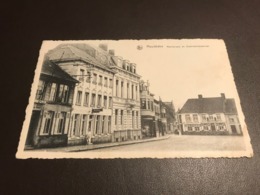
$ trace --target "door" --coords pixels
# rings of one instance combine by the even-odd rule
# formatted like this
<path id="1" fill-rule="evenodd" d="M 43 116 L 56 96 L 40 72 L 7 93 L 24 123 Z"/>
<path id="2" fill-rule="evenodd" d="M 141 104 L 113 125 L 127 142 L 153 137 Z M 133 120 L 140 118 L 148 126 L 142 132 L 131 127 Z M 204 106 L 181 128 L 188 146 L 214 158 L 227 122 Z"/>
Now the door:
<path id="1" fill-rule="evenodd" d="M 237 133 L 236 126 L 235 125 L 231 125 L 231 129 L 233 134 L 236 134 Z"/>
<path id="2" fill-rule="evenodd" d="M 214 131 L 216 130 L 214 123 L 212 123 L 211 126 L 211 130 Z"/>
<path id="3" fill-rule="evenodd" d="M 35 134 L 37 130 L 39 120 L 40 116 L 40 111 L 34 111 L 32 112 L 32 116 L 31 118 L 29 127 L 26 141 L 26 145 L 33 145 L 33 139 Z"/>

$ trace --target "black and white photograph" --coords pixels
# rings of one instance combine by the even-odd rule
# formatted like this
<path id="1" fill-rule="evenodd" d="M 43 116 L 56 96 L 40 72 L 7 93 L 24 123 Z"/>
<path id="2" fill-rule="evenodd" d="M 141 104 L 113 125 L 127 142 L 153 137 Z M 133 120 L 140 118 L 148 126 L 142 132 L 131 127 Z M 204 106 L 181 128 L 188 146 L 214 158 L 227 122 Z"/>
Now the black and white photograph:
<path id="1" fill-rule="evenodd" d="M 68 41 L 43 41 L 40 51 L 28 105 L 16 157 L 24 159 L 29 158 L 173 158 L 237 157 L 252 157 L 253 153 L 246 125 L 224 41 L 219 39 L 164 39 L 160 40 L 90 40 Z"/>

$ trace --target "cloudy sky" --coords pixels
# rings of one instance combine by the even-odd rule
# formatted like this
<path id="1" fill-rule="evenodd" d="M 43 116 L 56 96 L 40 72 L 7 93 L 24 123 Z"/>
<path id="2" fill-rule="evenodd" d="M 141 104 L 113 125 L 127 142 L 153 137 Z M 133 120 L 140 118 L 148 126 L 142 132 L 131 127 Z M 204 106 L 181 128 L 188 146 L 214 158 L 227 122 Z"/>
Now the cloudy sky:
<path id="1" fill-rule="evenodd" d="M 227 98 L 235 98 L 238 110 L 240 115 L 240 119 L 244 118 L 241 111 L 239 98 L 236 89 L 227 53 L 224 42 L 221 40 L 211 40 L 192 39 L 188 40 L 145 40 L 139 41 L 135 40 L 107 41 L 101 41 L 103 43 L 107 43 L 109 49 L 115 49 L 115 54 L 136 64 L 137 66 L 137 73 L 141 75 L 143 80 L 149 80 L 150 84 L 150 91 L 155 94 L 155 98 L 161 97 L 163 101 L 173 101 L 176 109 L 181 108 L 188 98 L 197 98 L 198 94 L 201 94 L 205 97 L 216 97 L 220 96 L 220 93 L 225 93 Z M 43 52 L 53 48 L 62 42 L 45 42 Z M 97 46 L 101 42 L 99 41 L 84 41 Z M 138 45 L 142 47 L 142 49 L 138 49 Z"/>

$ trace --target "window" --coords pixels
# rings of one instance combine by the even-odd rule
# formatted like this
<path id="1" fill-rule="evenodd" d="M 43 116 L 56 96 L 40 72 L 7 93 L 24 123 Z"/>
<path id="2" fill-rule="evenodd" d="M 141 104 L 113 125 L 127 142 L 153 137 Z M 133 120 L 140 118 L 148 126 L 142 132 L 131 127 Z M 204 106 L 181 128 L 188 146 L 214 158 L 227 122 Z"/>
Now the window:
<path id="1" fill-rule="evenodd" d="M 98 114 L 96 120 L 96 125 L 95 134 L 98 134 L 99 132 L 100 121 L 100 117 Z"/>
<path id="2" fill-rule="evenodd" d="M 113 86 L 113 80 L 111 79 L 109 79 L 109 87 L 112 88 Z"/>
<path id="3" fill-rule="evenodd" d="M 85 71 L 82 69 L 80 69 L 79 81 L 83 82 L 84 80 L 84 75 Z"/>
<path id="4" fill-rule="evenodd" d="M 202 114 L 202 120 L 205 121 L 207 120 L 207 118 L 205 114 Z"/>
<path id="5" fill-rule="evenodd" d="M 108 78 L 106 76 L 104 79 L 104 86 L 107 87 L 108 87 Z"/>
<path id="6" fill-rule="evenodd" d="M 108 116 L 108 133 L 111 133 L 111 116 Z"/>
<path id="7" fill-rule="evenodd" d="M 140 127 L 139 126 L 138 119 L 138 111 L 136 111 L 136 128 Z"/>
<path id="8" fill-rule="evenodd" d="M 132 99 L 134 99 L 134 85 L 131 86 L 131 91 Z"/>
<path id="9" fill-rule="evenodd" d="M 193 114 L 193 120 L 194 122 L 198 122 L 198 115 L 197 114 Z"/>
<path id="10" fill-rule="evenodd" d="M 87 75 L 86 80 L 87 83 L 90 83 L 91 79 L 91 72 L 89 71 L 87 71 Z"/>
<path id="11" fill-rule="evenodd" d="M 84 106 L 88 106 L 89 104 L 89 92 L 85 92 L 84 101 L 83 105 L 84 103 Z"/>
<path id="12" fill-rule="evenodd" d="M 98 85 L 102 86 L 103 82 L 103 78 L 100 74 L 99 78 L 99 82 Z"/>
<path id="13" fill-rule="evenodd" d="M 146 99 L 143 99 L 142 97 L 141 102 L 141 109 L 146 109 Z"/>
<path id="14" fill-rule="evenodd" d="M 92 94 L 91 106 L 94 107 L 95 107 L 96 95 L 97 94 Z"/>
<path id="15" fill-rule="evenodd" d="M 52 83 L 51 86 L 50 96 L 49 100 L 51 101 L 55 101 L 55 99 L 57 88 L 57 84 L 56 83 Z"/>
<path id="16" fill-rule="evenodd" d="M 186 114 L 185 116 L 186 122 L 190 122 L 191 120 L 191 118 L 189 114 Z"/>
<path id="17" fill-rule="evenodd" d="M 77 92 L 76 105 L 81 105 L 82 95 L 82 91 L 79 91 Z"/>
<path id="18" fill-rule="evenodd" d="M 216 117 L 218 121 L 221 120 L 221 115 L 220 114 L 216 114 Z"/>
<path id="19" fill-rule="evenodd" d="M 126 68 L 124 63 L 122 67 L 124 70 Z"/>
<path id="20" fill-rule="evenodd" d="M 96 106 L 101 107 L 102 97 L 102 95 L 98 95 L 98 105 Z"/>
<path id="21" fill-rule="evenodd" d="M 116 80 L 116 90 L 115 88 L 116 92 L 116 97 L 119 97 L 119 92 L 118 94 L 119 88 L 118 89 L 119 85 L 119 82 L 120 81 Z"/>
<path id="22" fill-rule="evenodd" d="M 45 134 L 49 134 L 51 131 L 53 119 L 54 113 L 53 111 L 48 111 L 50 112 L 47 112 L 45 116 L 45 120 L 43 132 Z"/>
<path id="23" fill-rule="evenodd" d="M 118 123 L 118 120 L 117 122 L 118 118 L 118 111 L 119 110 L 115 109 L 115 125 L 119 124 Z"/>
<path id="24" fill-rule="evenodd" d="M 57 100 L 57 102 L 67 103 L 69 98 L 69 87 L 66 85 L 60 84 L 59 86 L 59 90 Z"/>
<path id="25" fill-rule="evenodd" d="M 121 110 L 121 126 L 123 124 L 124 114 L 123 110 Z"/>
<path id="26" fill-rule="evenodd" d="M 127 66 L 127 71 L 129 71 L 129 66 Z"/>
<path id="27" fill-rule="evenodd" d="M 101 133 L 103 134 L 104 133 L 105 125 L 105 116 L 102 117 L 101 115 L 102 119 L 101 123 L 102 121 Z"/>
<path id="28" fill-rule="evenodd" d="M 132 113 L 132 127 L 134 130 L 135 126 L 135 119 L 134 121 L 135 116 L 135 112 L 133 110 Z"/>
<path id="29" fill-rule="evenodd" d="M 189 130 L 187 131 L 192 131 L 192 127 L 190 126 L 189 125 L 187 129 Z"/>
<path id="30" fill-rule="evenodd" d="M 211 115 L 209 115 L 209 120 L 213 120 L 213 116 Z"/>
<path id="31" fill-rule="evenodd" d="M 88 131 L 91 132 L 92 127 L 93 115 L 90 115 L 89 118 Z"/>
<path id="32" fill-rule="evenodd" d="M 127 83 L 127 98 L 129 98 L 129 83 Z"/>
<path id="33" fill-rule="evenodd" d="M 134 66 L 133 69 L 133 73 L 136 73 L 136 70 Z"/>
<path id="34" fill-rule="evenodd" d="M 148 110 L 150 110 L 150 101 L 148 99 L 147 103 L 148 107 Z"/>
<path id="35" fill-rule="evenodd" d="M 82 116 L 81 129 L 80 134 L 83 135 L 84 135 L 84 132 L 86 128 L 87 116 L 88 115 L 84 115 Z"/>
<path id="36" fill-rule="evenodd" d="M 204 127 L 203 125 L 203 129 L 207 131 L 208 129 L 209 131 L 209 127 L 205 125 Z"/>
<path id="37" fill-rule="evenodd" d="M 58 120 L 58 126 L 57 133 L 63 133 L 65 125 L 66 113 L 67 112 L 61 112 Z"/>
<path id="38" fill-rule="evenodd" d="M 95 84 L 97 84 L 97 74 L 94 73 L 93 75 L 93 79 L 92 83 Z"/>
<path id="39" fill-rule="evenodd" d="M 107 108 L 107 96 L 104 96 L 104 103 L 103 104 L 104 108 Z"/>
<path id="40" fill-rule="evenodd" d="M 113 107 L 112 106 L 112 97 L 109 97 L 109 108 Z"/>
<path id="41" fill-rule="evenodd" d="M 195 127 L 195 131 L 199 131 L 201 129 L 199 127 Z"/>
<path id="42" fill-rule="evenodd" d="M 234 122 L 235 122 L 234 118 L 229 118 L 229 121 L 233 123 Z"/>
<path id="43" fill-rule="evenodd" d="M 137 85 L 135 91 L 136 89 L 136 100 L 138 100 L 138 88 Z"/>
<path id="44" fill-rule="evenodd" d="M 44 96 L 44 94 L 45 82 L 41 80 L 39 80 L 38 88 L 36 94 L 36 99 L 38 100 L 42 100 Z"/>
<path id="45" fill-rule="evenodd" d="M 77 130 L 78 128 L 79 114 L 75 114 L 73 122 L 73 127 L 72 134 L 73 136 L 76 135 Z"/>
<path id="46" fill-rule="evenodd" d="M 121 85 L 121 96 L 123 99 L 124 95 L 124 82 L 122 80 Z"/>
<path id="47" fill-rule="evenodd" d="M 132 72 L 132 66 L 130 66 L 130 72 Z"/>
<path id="48" fill-rule="evenodd" d="M 153 101 L 150 101 L 151 105 L 151 109 L 153 112 L 154 108 Z"/>

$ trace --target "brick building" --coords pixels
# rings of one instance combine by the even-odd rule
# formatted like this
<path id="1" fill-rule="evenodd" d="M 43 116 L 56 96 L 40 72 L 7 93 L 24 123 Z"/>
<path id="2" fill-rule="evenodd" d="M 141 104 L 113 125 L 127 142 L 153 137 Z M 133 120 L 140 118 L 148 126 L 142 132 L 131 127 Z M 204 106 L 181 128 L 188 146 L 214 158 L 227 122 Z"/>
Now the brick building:
<path id="1" fill-rule="evenodd" d="M 31 147 L 35 148 L 44 147 L 66 146 L 68 141 L 68 131 L 69 121 L 71 114 L 72 108 L 73 96 L 75 88 L 75 84 L 79 82 L 72 77 L 55 64 L 51 62 L 46 58 L 43 63 L 35 99 L 31 118 L 28 132 L 26 142 L 26 148 Z"/>

